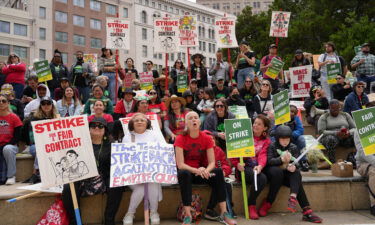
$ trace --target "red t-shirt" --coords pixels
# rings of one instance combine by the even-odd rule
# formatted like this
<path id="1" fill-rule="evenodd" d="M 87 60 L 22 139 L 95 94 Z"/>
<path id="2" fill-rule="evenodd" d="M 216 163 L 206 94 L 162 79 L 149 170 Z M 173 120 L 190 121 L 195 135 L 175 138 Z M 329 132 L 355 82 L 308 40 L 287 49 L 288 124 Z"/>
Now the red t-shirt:
<path id="1" fill-rule="evenodd" d="M 176 115 L 176 129 L 173 128 L 171 123 L 169 124 L 169 128 L 173 133 L 174 134 L 181 134 L 185 128 L 185 117 L 187 113 L 188 112 L 183 112 L 182 114 L 178 115 Z M 169 118 L 168 113 L 163 120 L 169 120 Z"/>
<path id="2" fill-rule="evenodd" d="M 151 112 L 160 113 L 164 111 L 167 111 L 167 109 L 164 103 L 165 102 L 162 102 L 158 104 L 149 104 L 148 108 Z"/>
<path id="3" fill-rule="evenodd" d="M 112 115 L 108 114 L 103 114 L 103 118 L 105 119 L 107 123 L 113 123 L 114 121 Z M 92 115 L 88 116 L 88 121 L 91 122 L 95 117 L 95 115 Z"/>
<path id="4" fill-rule="evenodd" d="M 2 146 L 10 142 L 13 137 L 14 133 L 14 128 L 18 127 L 23 125 L 21 121 L 17 115 L 13 113 L 11 113 L 6 116 L 0 116 L 0 146 Z"/>
<path id="5" fill-rule="evenodd" d="M 178 135 L 174 144 L 175 147 L 179 147 L 183 149 L 184 153 L 184 163 L 194 168 L 199 168 L 202 164 L 203 166 L 203 161 L 205 157 L 204 154 L 208 154 L 206 152 L 207 149 L 213 148 L 214 144 L 211 137 L 204 133 L 200 131 L 199 133 L 199 137 L 197 138 L 191 138 L 190 135 Z"/>

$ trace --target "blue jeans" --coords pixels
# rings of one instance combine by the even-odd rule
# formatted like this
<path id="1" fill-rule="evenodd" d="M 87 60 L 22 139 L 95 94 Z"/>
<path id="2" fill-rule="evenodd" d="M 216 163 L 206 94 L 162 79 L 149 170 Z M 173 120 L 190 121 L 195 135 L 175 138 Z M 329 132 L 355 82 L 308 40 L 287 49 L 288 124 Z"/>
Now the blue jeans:
<path id="1" fill-rule="evenodd" d="M 292 138 L 292 143 L 296 145 L 299 151 L 300 151 L 304 148 L 306 147 L 306 143 L 304 138 L 302 135 L 297 138 Z"/>
<path id="2" fill-rule="evenodd" d="M 371 88 L 370 86 L 372 82 L 375 82 L 375 74 L 374 76 L 370 76 L 364 75 L 362 76 L 358 76 L 358 81 L 362 81 L 366 83 L 366 93 L 368 94 L 372 92 L 373 91 L 369 89 Z"/>
<path id="3" fill-rule="evenodd" d="M 24 85 L 19 83 L 10 83 L 13 87 L 15 93 L 15 97 L 18 99 L 21 99 L 23 96 Z"/>
<path id="4" fill-rule="evenodd" d="M 82 100 L 83 105 L 84 104 L 86 103 L 90 96 L 90 88 L 89 86 L 83 87 L 81 87 L 77 86 L 76 88 L 78 89 L 79 93 L 80 96 L 82 96 L 82 98 L 81 97 L 79 99 L 83 99 Z"/>
<path id="5" fill-rule="evenodd" d="M 254 76 L 254 68 L 252 67 L 248 67 L 243 69 L 238 70 L 237 77 L 237 86 L 240 90 L 243 86 L 246 78 L 249 77 L 253 80 Z"/>
<path id="6" fill-rule="evenodd" d="M 35 144 L 31 145 L 30 144 L 29 152 L 34 158 L 34 169 L 39 169 L 38 162 L 36 154 L 36 148 Z"/>
<path id="7" fill-rule="evenodd" d="M 115 104 L 116 82 L 116 73 L 110 72 L 106 72 L 101 75 L 103 75 L 107 77 L 108 77 L 108 86 L 109 96 L 112 101 L 113 104 Z"/>
<path id="8" fill-rule="evenodd" d="M 19 146 L 15 145 L 8 144 L 3 147 L 2 152 L 4 158 L 6 162 L 7 168 L 7 178 L 10 178 L 16 175 L 16 155 L 18 152 L 18 147 Z M 0 153 L 1 155 L 1 151 Z"/>

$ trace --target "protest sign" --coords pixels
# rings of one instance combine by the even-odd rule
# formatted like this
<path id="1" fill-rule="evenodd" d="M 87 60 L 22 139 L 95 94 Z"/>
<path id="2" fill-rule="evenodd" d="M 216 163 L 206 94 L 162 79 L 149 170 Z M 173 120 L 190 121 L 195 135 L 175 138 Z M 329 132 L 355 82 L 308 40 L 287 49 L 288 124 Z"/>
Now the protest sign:
<path id="1" fill-rule="evenodd" d="M 309 97 L 309 92 L 311 87 L 312 77 L 312 65 L 309 65 L 305 66 L 295 67 L 289 68 L 290 73 L 291 85 L 292 98 Z"/>
<path id="2" fill-rule="evenodd" d="M 183 47 L 193 47 L 198 46 L 197 24 L 197 16 L 189 15 L 184 15 L 179 18 L 179 29 L 180 31 L 179 36 L 180 46 Z"/>
<path id="3" fill-rule="evenodd" d="M 273 79 L 275 80 L 279 73 L 282 69 L 285 63 L 275 57 L 273 58 L 272 58 L 271 62 L 270 62 L 272 66 L 268 67 L 265 73 L 268 76 Z"/>
<path id="4" fill-rule="evenodd" d="M 217 45 L 217 48 L 234 48 L 238 47 L 238 44 L 236 39 L 235 30 L 236 19 L 235 18 L 227 17 L 217 17 L 215 23 L 215 37 Z"/>
<path id="5" fill-rule="evenodd" d="M 369 108 L 352 112 L 353 118 L 359 135 L 360 141 L 364 151 L 365 155 L 368 155 L 375 154 L 375 107 L 371 107 L 373 108 Z"/>
<path id="6" fill-rule="evenodd" d="M 25 190 L 34 191 L 50 193 L 59 193 L 61 194 L 63 190 L 63 186 L 61 185 L 53 187 L 48 188 L 44 188 L 42 187 L 42 183 L 36 183 L 38 184 L 33 184 L 19 187 L 16 189 L 21 190 Z"/>
<path id="7" fill-rule="evenodd" d="M 270 32 L 269 36 L 274 37 L 287 37 L 288 35 L 288 27 L 291 13 L 289 12 L 277 11 L 273 11 L 272 14 L 271 21 Z"/>
<path id="8" fill-rule="evenodd" d="M 274 109 L 275 113 L 275 125 L 277 125 L 285 123 L 290 121 L 291 119 L 290 112 L 289 99 L 288 95 L 289 91 L 287 90 L 285 90 L 278 93 L 273 96 Z"/>
<path id="9" fill-rule="evenodd" d="M 122 49 L 129 50 L 130 48 L 130 21 L 122 19 L 114 18 L 108 18 L 110 17 L 106 18 L 106 37 L 107 39 L 106 44 L 106 48 L 113 49 Z"/>
<path id="10" fill-rule="evenodd" d="M 356 56 L 360 51 L 361 53 L 361 45 L 357 46 L 355 46 L 354 49 Z"/>
<path id="11" fill-rule="evenodd" d="M 44 61 L 39 61 L 34 63 L 34 68 L 38 77 L 38 82 L 45 82 L 53 79 L 50 67 L 48 61 L 49 60 L 42 60 Z"/>
<path id="12" fill-rule="evenodd" d="M 186 74 L 178 74 L 177 77 L 177 91 L 180 93 L 182 93 L 186 91 L 188 87 L 188 78 Z"/>
<path id="13" fill-rule="evenodd" d="M 180 30 L 179 26 L 180 22 L 179 18 L 175 17 L 165 17 L 163 18 L 155 18 L 154 21 L 154 53 L 168 53 L 177 52 L 179 51 L 180 43 Z"/>
<path id="14" fill-rule="evenodd" d="M 141 85 L 141 89 L 144 90 L 148 91 L 149 90 L 153 89 L 153 75 L 152 71 L 148 72 L 145 72 L 139 73 L 140 81 Z"/>
<path id="15" fill-rule="evenodd" d="M 247 111 L 246 106 L 242 106 L 234 105 L 232 106 L 228 106 L 229 111 L 234 114 L 236 119 L 242 119 L 249 118 L 248 115 Z"/>
<path id="16" fill-rule="evenodd" d="M 77 116 L 46 120 L 32 122 L 33 133 L 35 141 L 37 157 L 38 155 L 39 168 L 43 187 L 53 187 L 59 185 L 70 183 L 99 175 L 98 174 L 97 167 L 93 151 L 90 133 L 89 132 L 87 116 L 82 114 L 81 116 Z"/>
<path id="17" fill-rule="evenodd" d="M 253 137 L 251 119 L 228 119 L 224 120 L 225 132 L 226 139 L 227 155 L 228 158 L 249 157 L 255 157 L 255 151 Z"/>
<path id="18" fill-rule="evenodd" d="M 327 80 L 328 84 L 337 84 L 336 77 L 338 74 L 342 74 L 341 69 L 341 64 L 339 63 L 333 63 L 331 64 L 327 64 Z"/>
<path id="19" fill-rule="evenodd" d="M 326 150 L 324 146 L 324 145 L 321 144 L 314 136 L 310 135 L 303 135 L 307 147 L 310 148 L 318 150 Z"/>
<path id="20" fill-rule="evenodd" d="M 110 185 L 110 187 L 115 187 L 146 183 L 155 183 L 174 184 L 178 183 L 177 172 L 174 149 L 173 145 L 164 143 L 154 142 L 148 142 L 146 143 L 113 143 L 111 153 Z"/>
<path id="21" fill-rule="evenodd" d="M 319 70 L 320 66 L 319 68 L 319 62 L 318 61 L 320 60 L 318 60 L 320 56 L 319 54 L 317 55 L 313 55 L 313 61 L 314 69 Z"/>
<path id="22" fill-rule="evenodd" d="M 94 73 L 98 72 L 97 60 L 98 58 L 97 59 L 97 54 L 84 54 L 83 58 L 85 63 L 88 63 L 92 69 Z"/>

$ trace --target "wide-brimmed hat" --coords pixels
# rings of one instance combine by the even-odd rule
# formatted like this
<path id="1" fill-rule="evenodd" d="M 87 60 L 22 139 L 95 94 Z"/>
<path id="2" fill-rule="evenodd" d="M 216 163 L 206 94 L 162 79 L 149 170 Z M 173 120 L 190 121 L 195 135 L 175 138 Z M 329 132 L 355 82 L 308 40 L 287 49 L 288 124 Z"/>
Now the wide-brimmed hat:
<path id="1" fill-rule="evenodd" d="M 10 84 L 4 84 L 1 86 L 1 90 L 0 94 L 7 95 L 11 95 L 9 94 L 13 93 L 14 90 L 12 85 Z"/>
<path id="2" fill-rule="evenodd" d="M 186 104 L 186 100 L 184 98 L 176 96 L 177 95 L 172 95 L 171 97 L 166 100 L 165 104 L 168 109 L 169 107 L 169 106 L 172 100 L 176 100 L 180 101 L 180 102 L 184 107 Z"/>
<path id="3" fill-rule="evenodd" d="M 199 57 L 203 60 L 205 57 L 200 53 L 196 53 L 192 55 L 191 58 L 193 60 L 197 57 Z"/>
<path id="4" fill-rule="evenodd" d="M 165 81 L 166 77 L 165 75 L 161 75 L 161 76 L 155 79 L 154 78 L 154 83 L 155 85 L 159 84 L 160 81 Z M 168 75 L 168 82 L 169 84 L 173 83 L 173 79 L 171 79 Z"/>

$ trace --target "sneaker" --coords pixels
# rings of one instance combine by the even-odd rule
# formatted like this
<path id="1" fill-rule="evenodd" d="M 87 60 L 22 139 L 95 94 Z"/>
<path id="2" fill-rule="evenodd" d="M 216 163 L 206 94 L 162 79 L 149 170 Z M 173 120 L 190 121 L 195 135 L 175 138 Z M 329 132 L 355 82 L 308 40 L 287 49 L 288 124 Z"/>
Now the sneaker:
<path id="1" fill-rule="evenodd" d="M 265 200 L 262 204 L 258 212 L 259 216 L 264 217 L 266 216 L 269 210 L 272 206 L 273 205 Z"/>
<path id="2" fill-rule="evenodd" d="M 191 225 L 192 223 L 192 218 L 189 216 L 185 216 L 183 220 L 183 221 L 182 225 Z"/>
<path id="3" fill-rule="evenodd" d="M 313 213 L 312 209 L 311 209 L 308 207 L 307 207 L 303 209 L 303 221 L 306 221 L 314 223 L 322 223 L 322 219 Z"/>
<path id="4" fill-rule="evenodd" d="M 218 221 L 218 220 L 220 216 L 215 210 L 211 209 L 207 209 L 204 215 L 204 218 L 208 220 L 214 221 Z"/>
<path id="5" fill-rule="evenodd" d="M 297 212 L 296 211 L 298 201 L 297 200 L 294 196 L 290 196 L 289 200 L 288 201 L 288 205 L 287 209 L 293 213 Z"/>
<path id="6" fill-rule="evenodd" d="M 309 165 L 307 161 L 308 160 L 303 160 L 305 161 L 302 161 L 298 164 L 300 164 L 300 170 L 304 172 L 308 172 L 309 170 Z"/>
<path id="7" fill-rule="evenodd" d="M 39 183 L 41 182 L 40 175 L 34 174 L 32 174 L 32 176 L 26 180 L 21 183 L 29 183 L 34 184 Z"/>
<path id="8" fill-rule="evenodd" d="M 160 223 L 160 217 L 158 213 L 156 212 L 151 212 L 150 215 L 151 225 L 159 225 Z"/>
<path id="9" fill-rule="evenodd" d="M 374 217 L 375 215 L 375 205 L 373 206 L 371 206 L 370 208 L 370 212 Z"/>
<path id="10" fill-rule="evenodd" d="M 4 184 L 8 185 L 12 185 L 16 183 L 15 178 L 15 176 L 12 177 L 7 179 L 6 183 Z"/>
<path id="11" fill-rule="evenodd" d="M 237 215 L 233 209 L 232 207 L 232 217 L 236 219 L 237 219 Z"/>
<path id="12" fill-rule="evenodd" d="M 220 216 L 220 222 L 221 222 L 226 225 L 237 225 L 237 221 L 227 212 L 224 213 L 224 214 Z"/>
<path id="13" fill-rule="evenodd" d="M 255 205 L 249 205 L 249 210 L 248 208 L 249 212 L 249 215 L 250 219 L 255 220 L 259 219 L 259 214 L 258 216 L 257 210 Z"/>
<path id="14" fill-rule="evenodd" d="M 127 213 L 123 219 L 123 225 L 133 225 L 133 221 L 135 216 L 134 215 L 133 213 Z"/>

